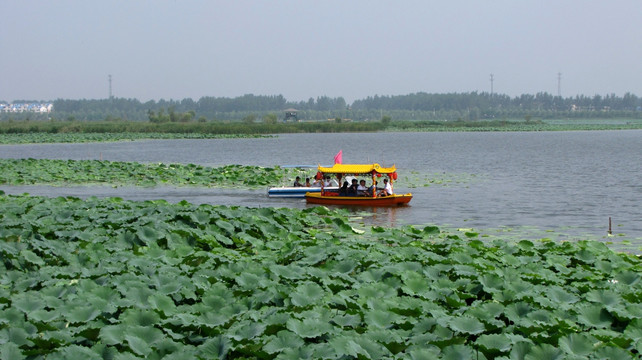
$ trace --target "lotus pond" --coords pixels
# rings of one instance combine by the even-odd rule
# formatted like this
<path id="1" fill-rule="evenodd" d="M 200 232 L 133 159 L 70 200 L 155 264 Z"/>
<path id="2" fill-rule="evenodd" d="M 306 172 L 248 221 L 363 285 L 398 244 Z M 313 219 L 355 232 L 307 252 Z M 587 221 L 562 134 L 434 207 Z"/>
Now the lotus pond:
<path id="1" fill-rule="evenodd" d="M 231 207 L 160 201 L 133 202 L 115 198 L 53 198 L 0 195 L 0 359 L 199 359 L 222 358 L 283 359 L 379 359 L 383 358 L 442 359 L 622 359 L 639 358 L 642 347 L 642 260 L 634 255 L 614 252 L 598 241 L 560 242 L 489 238 L 475 232 L 447 232 L 433 226 L 389 228 L 356 226 L 349 221 L 346 212 L 317 207 L 303 210 L 292 209 Z"/>

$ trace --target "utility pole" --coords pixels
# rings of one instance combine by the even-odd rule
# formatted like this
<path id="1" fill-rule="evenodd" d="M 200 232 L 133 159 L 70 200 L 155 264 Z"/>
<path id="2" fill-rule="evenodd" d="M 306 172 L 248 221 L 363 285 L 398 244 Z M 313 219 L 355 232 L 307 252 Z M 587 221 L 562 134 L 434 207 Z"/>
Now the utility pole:
<path id="1" fill-rule="evenodd" d="M 561 97 L 561 74 L 562 76 L 561 72 L 558 72 L 558 97 Z"/>

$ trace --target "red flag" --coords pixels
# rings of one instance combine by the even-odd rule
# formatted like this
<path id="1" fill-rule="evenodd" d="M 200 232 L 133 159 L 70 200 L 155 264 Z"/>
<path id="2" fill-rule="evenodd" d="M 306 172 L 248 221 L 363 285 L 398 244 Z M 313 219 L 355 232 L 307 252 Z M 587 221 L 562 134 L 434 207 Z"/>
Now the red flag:
<path id="1" fill-rule="evenodd" d="M 337 164 L 342 164 L 342 150 L 341 150 L 335 155 L 334 159 L 334 163 Z"/>

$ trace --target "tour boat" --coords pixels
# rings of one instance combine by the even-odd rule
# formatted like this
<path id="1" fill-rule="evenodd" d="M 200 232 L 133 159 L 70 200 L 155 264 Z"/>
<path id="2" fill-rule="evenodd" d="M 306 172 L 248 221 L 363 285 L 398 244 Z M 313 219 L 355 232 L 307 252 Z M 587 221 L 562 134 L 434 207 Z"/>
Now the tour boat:
<path id="1" fill-rule="evenodd" d="M 371 191 L 369 195 L 355 196 L 346 196 L 340 195 L 336 189 L 328 189 L 321 187 L 319 192 L 308 192 L 305 194 L 306 202 L 311 204 L 332 205 L 363 206 L 400 206 L 408 204 L 412 198 L 412 193 L 401 194 L 381 195 L 379 187 L 376 191 Z M 397 179 L 396 166 L 385 168 L 376 163 L 373 164 L 335 164 L 331 167 L 318 166 L 317 178 L 321 178 L 327 175 L 335 175 L 341 184 L 341 180 L 348 176 L 371 176 L 372 181 L 370 185 L 376 188 L 375 183 L 381 185 L 384 183 L 378 180 L 385 175 L 391 185 Z"/>

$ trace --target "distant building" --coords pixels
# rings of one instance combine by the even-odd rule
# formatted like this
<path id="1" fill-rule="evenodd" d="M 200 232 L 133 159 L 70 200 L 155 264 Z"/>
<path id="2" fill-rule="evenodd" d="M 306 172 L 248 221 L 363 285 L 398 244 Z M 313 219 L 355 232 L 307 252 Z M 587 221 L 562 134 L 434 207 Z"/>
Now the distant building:
<path id="1" fill-rule="evenodd" d="M 49 113 L 53 111 L 53 103 L 12 103 L 10 104 L 0 104 L 0 112 L 9 113 L 20 113 L 24 112 L 45 113 Z"/>

